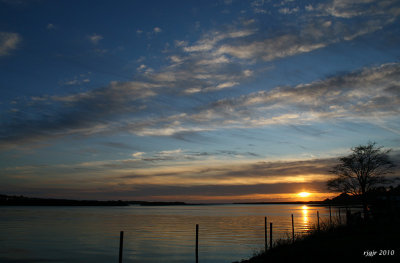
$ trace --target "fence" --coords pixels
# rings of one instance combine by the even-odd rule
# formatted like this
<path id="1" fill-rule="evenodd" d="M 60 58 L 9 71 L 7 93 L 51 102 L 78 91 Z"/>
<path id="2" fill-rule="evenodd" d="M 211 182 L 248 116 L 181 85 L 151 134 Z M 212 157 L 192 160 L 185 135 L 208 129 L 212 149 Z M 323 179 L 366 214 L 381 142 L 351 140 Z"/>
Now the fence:
<path id="1" fill-rule="evenodd" d="M 268 229 L 267 218 L 265 215 L 264 220 L 264 248 L 266 252 L 268 249 L 272 249 L 274 245 L 273 240 L 273 222 L 269 222 L 269 242 L 268 241 Z M 338 215 L 336 218 L 332 218 L 332 210 L 330 205 L 329 207 L 329 222 L 328 226 L 339 225 L 342 223 L 341 208 L 338 209 Z M 195 262 L 198 263 L 199 261 L 199 224 L 196 224 L 195 233 Z M 122 263 L 123 253 L 123 243 L 124 231 L 120 231 L 119 254 L 119 263 Z M 295 241 L 295 219 L 293 214 L 291 214 L 291 231 L 292 229 L 291 242 L 294 243 Z M 351 214 L 351 210 L 346 208 L 346 224 L 350 224 L 355 216 Z M 316 214 L 317 220 L 317 225 L 315 226 L 317 231 L 320 231 L 321 228 L 319 210 Z"/>

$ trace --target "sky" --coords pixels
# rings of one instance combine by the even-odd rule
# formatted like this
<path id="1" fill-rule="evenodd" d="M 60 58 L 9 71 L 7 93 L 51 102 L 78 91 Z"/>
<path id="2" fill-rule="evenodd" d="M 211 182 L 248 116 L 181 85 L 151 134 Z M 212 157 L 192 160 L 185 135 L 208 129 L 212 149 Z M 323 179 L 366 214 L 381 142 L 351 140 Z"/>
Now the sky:
<path id="1" fill-rule="evenodd" d="M 391 0 L 335 0 L 319 1 L 273 0 L 155 1 L 92 1 L 0 0 L 0 193 L 42 197 L 82 199 L 211 202 L 322 200 L 335 195 L 327 190 L 325 182 L 333 176 L 328 172 L 341 156 L 349 154 L 352 147 L 373 142 L 392 150 L 391 157 L 396 164 L 400 158 L 400 2 Z M 300 198 L 298 192 L 311 192 L 307 198 Z"/>

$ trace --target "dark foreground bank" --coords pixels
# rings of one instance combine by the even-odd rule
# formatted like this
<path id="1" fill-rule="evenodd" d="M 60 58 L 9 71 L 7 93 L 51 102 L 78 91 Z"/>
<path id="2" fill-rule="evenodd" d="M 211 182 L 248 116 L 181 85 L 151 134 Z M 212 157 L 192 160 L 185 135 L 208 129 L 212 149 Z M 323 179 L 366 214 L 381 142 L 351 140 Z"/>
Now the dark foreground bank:
<path id="1" fill-rule="evenodd" d="M 314 230 L 308 235 L 296 239 L 293 244 L 291 240 L 281 240 L 275 243 L 275 247 L 267 251 L 259 254 L 250 259 L 240 261 L 240 263 L 288 262 L 400 262 L 400 221 L 398 216 L 392 215 L 386 215 L 374 218 L 367 223 L 362 220 L 356 221 L 348 225 L 332 226 L 326 224 L 322 226 L 320 231 Z"/>

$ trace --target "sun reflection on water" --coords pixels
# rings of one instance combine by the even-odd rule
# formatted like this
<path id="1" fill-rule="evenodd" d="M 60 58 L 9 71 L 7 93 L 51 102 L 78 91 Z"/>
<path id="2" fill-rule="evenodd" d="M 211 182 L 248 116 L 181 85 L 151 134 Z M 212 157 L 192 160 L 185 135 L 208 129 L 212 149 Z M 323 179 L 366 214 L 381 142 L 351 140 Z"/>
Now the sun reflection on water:
<path id="1" fill-rule="evenodd" d="M 309 213 L 308 209 L 309 209 L 307 205 L 303 205 L 301 208 L 302 210 L 303 224 L 303 228 L 306 232 L 307 231 L 310 229 L 309 224 L 309 220 L 308 211 Z"/>

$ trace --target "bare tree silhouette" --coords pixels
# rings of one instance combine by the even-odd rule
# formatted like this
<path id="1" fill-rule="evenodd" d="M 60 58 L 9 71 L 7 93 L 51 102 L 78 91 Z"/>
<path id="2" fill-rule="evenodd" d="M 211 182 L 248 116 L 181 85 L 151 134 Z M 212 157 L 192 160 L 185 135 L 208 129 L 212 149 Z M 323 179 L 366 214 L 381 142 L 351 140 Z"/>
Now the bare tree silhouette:
<path id="1" fill-rule="evenodd" d="M 330 172 L 337 176 L 327 182 L 328 189 L 357 196 L 360 196 L 363 204 L 364 215 L 367 220 L 368 217 L 368 207 L 366 193 L 374 187 L 391 182 L 384 176 L 391 173 L 394 166 L 388 155 L 392 149 L 384 150 L 382 146 L 376 146 L 375 142 L 370 142 L 366 145 L 361 145 L 351 148 L 352 152 L 350 155 L 342 157 L 338 160 L 340 161 Z"/>

